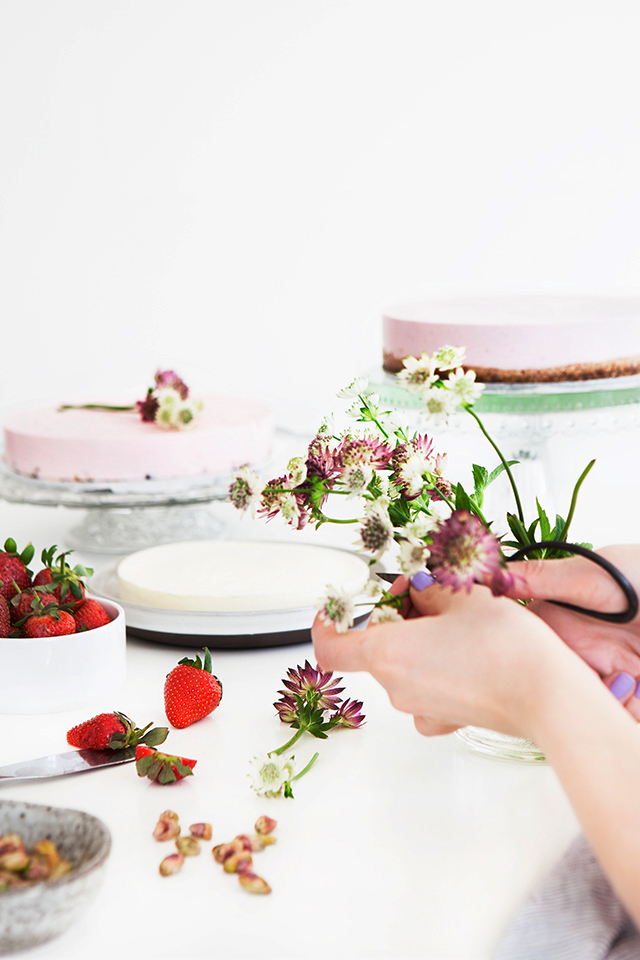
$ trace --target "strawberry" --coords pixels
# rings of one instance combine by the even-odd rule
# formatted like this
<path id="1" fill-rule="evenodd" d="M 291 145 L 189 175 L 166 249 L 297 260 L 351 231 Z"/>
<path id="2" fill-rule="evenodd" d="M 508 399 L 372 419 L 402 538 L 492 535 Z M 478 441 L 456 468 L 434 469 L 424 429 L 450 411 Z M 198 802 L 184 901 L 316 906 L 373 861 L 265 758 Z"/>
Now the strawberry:
<path id="1" fill-rule="evenodd" d="M 211 658 L 209 649 L 205 648 L 204 665 L 197 655 L 195 661 L 185 658 L 167 675 L 164 687 L 164 700 L 167 719 L 175 728 L 183 728 L 211 714 L 218 706 L 222 697 L 222 683 L 211 673 Z"/>
<path id="2" fill-rule="evenodd" d="M 12 597 L 9 603 L 9 607 L 11 618 L 11 622 L 15 624 L 36 612 L 38 607 L 38 601 L 44 606 L 51 602 L 55 602 L 55 599 L 41 589 L 35 587 L 30 589 L 24 590 Z"/>
<path id="3" fill-rule="evenodd" d="M 71 551 L 64 552 L 53 558 L 58 547 L 55 545 L 42 551 L 41 559 L 45 566 L 36 576 L 34 580 L 34 585 L 44 586 L 54 584 L 53 594 L 59 602 L 68 605 L 72 611 L 84 601 L 86 590 L 85 586 L 81 578 L 91 576 L 94 570 L 87 568 L 79 564 L 72 569 L 65 559 Z"/>
<path id="4" fill-rule="evenodd" d="M 5 598 L 0 595 L 0 638 L 8 638 L 11 632 L 11 621 L 9 607 Z"/>
<path id="5" fill-rule="evenodd" d="M 94 599 L 87 599 L 74 610 L 73 614 L 76 625 L 77 632 L 81 632 L 85 630 L 91 630 L 110 623 L 111 619 L 100 603 Z"/>
<path id="6" fill-rule="evenodd" d="M 193 767 L 197 764 L 196 760 L 165 754 L 144 745 L 137 745 L 135 754 L 137 774 L 141 777 L 146 777 L 163 785 L 175 782 L 191 775 Z"/>
<path id="7" fill-rule="evenodd" d="M 27 565 L 33 557 L 35 548 L 30 544 L 18 555 L 16 543 L 12 538 L 8 538 L 4 545 L 4 551 L 0 551 L 0 595 L 8 600 L 21 591 L 30 588 L 32 583 L 31 572 L 27 569 Z"/>
<path id="8" fill-rule="evenodd" d="M 72 634 L 76 633 L 76 625 L 73 616 L 66 611 L 59 608 L 55 602 L 50 602 L 39 612 L 32 613 L 26 620 L 23 627 L 24 635 L 31 638 L 53 637 Z"/>
<path id="9" fill-rule="evenodd" d="M 117 750 L 142 743 L 152 746 L 164 742 L 168 734 L 168 728 L 156 728 L 150 729 L 151 723 L 141 729 L 137 728 L 131 720 L 124 714 L 118 711 L 110 713 L 102 713 L 71 728 L 67 733 L 67 743 L 74 747 L 84 749 L 112 749 Z"/>

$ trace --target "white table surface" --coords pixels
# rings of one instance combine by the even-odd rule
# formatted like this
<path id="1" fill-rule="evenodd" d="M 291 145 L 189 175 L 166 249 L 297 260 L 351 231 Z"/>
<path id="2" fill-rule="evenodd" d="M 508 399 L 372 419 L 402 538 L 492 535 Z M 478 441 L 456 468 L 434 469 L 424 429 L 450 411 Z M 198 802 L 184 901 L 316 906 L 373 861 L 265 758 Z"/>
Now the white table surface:
<path id="1" fill-rule="evenodd" d="M 165 788 L 138 778 L 133 764 L 56 779 L 1 786 L 1 797 L 78 808 L 99 816 L 112 831 L 113 847 L 103 890 L 84 918 L 58 939 L 20 955 L 26 958 L 181 960 L 185 958 L 410 958 L 486 960 L 515 910 L 576 835 L 579 826 L 549 766 L 497 761 L 470 753 L 452 736 L 427 740 L 416 733 L 411 718 L 393 710 L 383 689 L 365 673 L 346 677 L 346 695 L 363 700 L 368 723 L 360 730 L 339 730 L 322 742 L 305 736 L 295 750 L 301 762 L 320 750 L 317 766 L 295 786 L 295 800 L 257 798 L 246 776 L 250 757 L 286 742 L 290 728 L 280 723 L 272 706 L 287 668 L 313 658 L 311 643 L 258 651 L 213 651 L 213 669 L 225 684 L 222 704 L 212 716 L 168 737 L 167 750 L 199 760 L 193 778 Z M 66 750 L 65 731 L 95 713 L 119 708 L 141 724 L 164 724 L 163 679 L 188 649 L 129 640 L 127 686 L 113 702 L 94 702 L 86 709 L 48 716 L 0 716 L 0 765 Z M 277 843 L 255 856 L 255 868 L 274 888 L 270 897 L 250 896 L 214 862 L 207 843 L 200 857 L 187 860 L 181 874 L 162 879 L 157 867 L 172 845 L 158 843 L 150 836 L 159 814 L 168 807 L 177 811 L 184 826 L 201 819 L 213 823 L 213 843 L 250 831 L 262 813 L 278 819 Z M 75 511 L 0 503 L 0 541 L 12 535 L 21 547 L 31 539 L 38 550 L 53 543 L 68 547 L 68 530 L 78 518 Z M 215 505 L 233 537 L 285 539 L 291 533 L 275 524 L 237 520 L 226 505 Z M 345 544 L 343 529 L 295 534 L 316 542 Z M 77 553 L 78 558 L 102 570 L 116 558 Z"/>

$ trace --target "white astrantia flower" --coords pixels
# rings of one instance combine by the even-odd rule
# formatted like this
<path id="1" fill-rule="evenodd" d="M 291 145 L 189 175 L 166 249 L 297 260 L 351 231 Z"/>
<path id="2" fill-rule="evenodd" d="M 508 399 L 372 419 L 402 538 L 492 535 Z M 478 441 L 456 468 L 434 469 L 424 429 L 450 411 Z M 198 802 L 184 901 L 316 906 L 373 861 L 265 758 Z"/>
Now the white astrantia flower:
<path id="1" fill-rule="evenodd" d="M 300 511 L 294 493 L 281 493 L 279 499 L 279 509 L 281 514 L 285 521 L 291 524 L 297 524 L 300 517 Z"/>
<path id="2" fill-rule="evenodd" d="M 429 555 L 429 552 L 425 545 L 416 541 L 405 540 L 400 543 L 399 552 L 399 563 L 401 571 L 404 575 L 411 577 L 420 570 L 424 569 L 425 563 Z"/>
<path id="3" fill-rule="evenodd" d="M 181 401 L 179 405 L 175 407 L 174 418 L 174 426 L 180 430 L 191 430 L 196 426 L 199 414 L 202 407 L 201 403 L 195 402 L 188 399 Z"/>
<path id="4" fill-rule="evenodd" d="M 409 456 L 407 460 L 401 463 L 396 470 L 397 481 L 407 499 L 408 498 L 416 497 L 422 490 L 424 485 L 424 476 L 430 472 L 431 462 L 429 457 L 426 457 L 421 451 L 415 451 Z"/>
<path id="5" fill-rule="evenodd" d="M 326 592 L 320 603 L 319 615 L 323 622 L 329 625 L 333 624 L 338 633 L 345 633 L 353 625 L 355 614 L 355 608 L 352 595 L 342 589 L 329 584 L 326 588 Z"/>
<path id="6" fill-rule="evenodd" d="M 301 456 L 290 459 L 287 465 L 287 472 L 291 475 L 292 487 L 296 487 L 303 483 L 307 475 L 307 468 L 305 458 Z"/>
<path id="7" fill-rule="evenodd" d="M 401 621 L 404 619 L 395 606 L 385 604 L 374 608 L 369 619 L 369 624 L 372 625 L 388 622 L 396 622 Z"/>
<path id="8" fill-rule="evenodd" d="M 349 399 L 357 397 L 365 392 L 368 386 L 368 377 L 356 377 L 348 386 L 337 392 L 336 397 L 343 399 Z"/>
<path id="9" fill-rule="evenodd" d="M 449 345 L 445 345 L 433 355 L 433 359 L 436 365 L 439 370 L 445 370 L 452 369 L 460 365 L 464 359 L 466 352 L 466 347 L 454 347 Z"/>
<path id="10" fill-rule="evenodd" d="M 361 416 L 362 402 L 358 399 L 345 411 L 346 415 L 352 418 L 358 420 Z"/>
<path id="11" fill-rule="evenodd" d="M 403 362 L 405 368 L 396 375 L 410 393 L 419 393 L 426 387 L 430 386 L 437 378 L 436 367 L 436 363 L 427 353 L 423 353 L 421 357 L 417 358 L 412 356 L 406 357 Z"/>
<path id="12" fill-rule="evenodd" d="M 450 373 L 446 387 L 459 397 L 461 402 L 472 404 L 482 395 L 485 387 L 485 383 L 476 383 L 476 371 L 470 370 L 465 373 L 461 367 Z"/>
<path id="13" fill-rule="evenodd" d="M 171 387 L 163 387 L 155 391 L 155 396 L 158 402 L 159 406 L 174 407 L 179 405 L 182 400 L 181 394 L 175 389 Z"/>
<path id="14" fill-rule="evenodd" d="M 438 528 L 442 519 L 439 515 L 428 515 L 421 512 L 415 520 L 406 524 L 402 529 L 402 533 L 410 543 L 422 546 L 424 546 L 424 541 L 430 532 Z M 437 506 L 432 501 L 430 507 Z M 449 507 L 447 509 L 447 516 L 450 512 Z M 443 502 L 439 502 L 437 504 L 439 507 Z"/>
<path id="15" fill-rule="evenodd" d="M 374 473 L 373 467 L 370 464 L 359 463 L 351 465 L 344 469 L 340 477 L 340 484 L 345 487 L 348 492 L 347 500 L 363 495 L 365 493 Z"/>
<path id="16" fill-rule="evenodd" d="M 361 522 L 359 533 L 359 539 L 354 545 L 372 554 L 373 559 L 379 559 L 394 541 L 394 528 L 389 516 L 388 509 L 389 502 L 387 497 L 382 496 L 372 502 L 368 502 L 365 506 L 365 515 Z"/>
<path id="17" fill-rule="evenodd" d="M 363 593 L 367 596 L 374 600 L 380 599 L 385 588 L 382 582 L 378 579 L 370 578 L 365 586 Z"/>
<path id="18" fill-rule="evenodd" d="M 262 754 L 253 758 L 250 763 L 251 771 L 249 775 L 252 779 L 252 787 L 258 795 L 269 797 L 276 797 L 280 795 L 286 782 L 291 781 L 294 776 L 294 758 L 273 754 L 271 756 Z"/>
<path id="19" fill-rule="evenodd" d="M 247 466 L 243 466 L 236 473 L 230 486 L 228 500 L 239 510 L 243 512 L 249 511 L 254 518 L 257 510 L 261 506 L 263 485 L 258 474 L 253 471 Z"/>
<path id="20" fill-rule="evenodd" d="M 461 401 L 460 399 L 453 391 L 437 387 L 432 387 L 422 391 L 420 397 L 429 416 L 435 424 L 445 421 L 455 412 Z"/>

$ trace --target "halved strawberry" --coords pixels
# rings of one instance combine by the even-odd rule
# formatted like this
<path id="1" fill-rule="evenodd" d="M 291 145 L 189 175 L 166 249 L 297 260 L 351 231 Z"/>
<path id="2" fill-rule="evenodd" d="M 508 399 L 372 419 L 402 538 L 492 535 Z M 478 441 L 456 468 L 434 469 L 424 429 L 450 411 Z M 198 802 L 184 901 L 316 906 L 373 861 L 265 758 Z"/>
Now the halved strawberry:
<path id="1" fill-rule="evenodd" d="M 192 769 L 198 761 L 163 753 L 143 745 L 137 745 L 135 754 L 137 774 L 141 777 L 146 777 L 163 785 L 175 782 L 193 774 Z"/>

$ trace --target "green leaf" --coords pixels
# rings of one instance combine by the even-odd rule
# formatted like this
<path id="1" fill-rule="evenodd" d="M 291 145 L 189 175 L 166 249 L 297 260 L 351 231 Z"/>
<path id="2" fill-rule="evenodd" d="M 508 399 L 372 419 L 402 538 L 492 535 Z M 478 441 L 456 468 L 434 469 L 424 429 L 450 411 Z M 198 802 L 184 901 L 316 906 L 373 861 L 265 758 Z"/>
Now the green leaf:
<path id="1" fill-rule="evenodd" d="M 151 747 L 154 747 L 164 742 L 167 737 L 169 732 L 168 728 L 154 728 L 140 738 L 139 742 Z"/>
<path id="2" fill-rule="evenodd" d="M 5 552 L 15 554 L 17 551 L 17 545 L 15 541 L 11 538 L 7 538 L 4 544 L 4 548 Z"/>
<path id="3" fill-rule="evenodd" d="M 527 536 L 527 532 L 519 518 L 514 514 L 507 513 L 507 520 L 510 528 L 520 546 L 527 546 L 530 542 Z"/>
<path id="4" fill-rule="evenodd" d="M 189 776 L 193 775 L 193 771 L 191 767 L 184 763 L 180 758 L 176 757 L 172 757 L 172 763 L 175 767 L 178 772 L 183 776 Z"/>
<path id="5" fill-rule="evenodd" d="M 489 482 L 489 475 L 486 468 L 477 464 L 473 464 L 472 467 L 475 491 L 475 499 L 477 504 L 481 509 L 484 499 L 484 491 Z"/>
<path id="6" fill-rule="evenodd" d="M 159 759 L 156 754 L 152 759 L 152 761 L 147 771 L 147 777 L 152 780 L 156 779 L 160 773 L 165 764 L 165 760 Z"/>
<path id="7" fill-rule="evenodd" d="M 293 799 L 294 797 L 290 781 L 285 781 L 284 786 L 284 797 Z"/>
<path id="8" fill-rule="evenodd" d="M 469 512 L 473 512 L 473 506 L 470 498 L 460 483 L 458 483 L 455 489 L 455 507 L 456 511 L 460 510 L 464 510 Z"/>
<path id="9" fill-rule="evenodd" d="M 551 533 L 551 528 L 549 520 L 546 513 L 542 507 L 538 499 L 536 497 L 536 503 L 540 525 L 540 540 L 545 541 L 551 539 L 550 535 Z"/>
<path id="10" fill-rule="evenodd" d="M 500 463 L 489 475 L 487 486 L 494 482 L 494 481 L 506 468 L 504 464 Z M 520 461 L 514 460 L 505 461 L 509 467 L 519 464 Z"/>
<path id="11" fill-rule="evenodd" d="M 162 764 L 156 779 L 161 784 L 168 784 L 176 781 L 176 776 L 169 763 L 167 762 L 162 763 Z"/>
<path id="12" fill-rule="evenodd" d="M 149 755 L 142 757 L 136 761 L 136 766 L 137 772 L 140 777 L 146 776 L 151 766 L 155 759 L 155 755 Z"/>
<path id="13" fill-rule="evenodd" d="M 35 549 L 30 542 L 20 555 L 20 559 L 26 567 L 33 558 L 35 553 Z"/>
<path id="14" fill-rule="evenodd" d="M 81 586 L 76 581 L 72 581 L 69 585 L 69 589 L 73 596 L 77 599 L 83 599 L 83 594 Z"/>
<path id="15" fill-rule="evenodd" d="M 212 673 L 212 666 L 211 655 L 209 649 L 205 647 L 204 649 L 205 651 L 204 663 L 203 667 L 204 671 L 210 674 Z"/>

